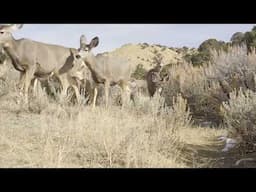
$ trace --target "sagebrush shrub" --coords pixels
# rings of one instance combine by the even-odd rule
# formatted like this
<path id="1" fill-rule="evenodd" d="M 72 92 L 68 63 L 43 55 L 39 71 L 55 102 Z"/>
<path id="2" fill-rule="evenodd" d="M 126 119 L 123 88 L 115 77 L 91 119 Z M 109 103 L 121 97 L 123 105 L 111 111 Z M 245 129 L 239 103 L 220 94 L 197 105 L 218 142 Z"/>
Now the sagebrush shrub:
<path id="1" fill-rule="evenodd" d="M 244 90 L 240 89 L 237 91 L 233 91 L 230 95 L 230 99 L 228 103 L 223 103 L 223 108 L 222 106 L 221 110 L 224 116 L 224 121 L 227 127 L 230 138 L 231 137 L 239 138 L 241 142 L 240 145 L 243 150 L 243 152 L 248 152 L 255 151 L 256 149 L 256 145 L 255 147 L 256 141 L 256 93 L 250 90 Z"/>

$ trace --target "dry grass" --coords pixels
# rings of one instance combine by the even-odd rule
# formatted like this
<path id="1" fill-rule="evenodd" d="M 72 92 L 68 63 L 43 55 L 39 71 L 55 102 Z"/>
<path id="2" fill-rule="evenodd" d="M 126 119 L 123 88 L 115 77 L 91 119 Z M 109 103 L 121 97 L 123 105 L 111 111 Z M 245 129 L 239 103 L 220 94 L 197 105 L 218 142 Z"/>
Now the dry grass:
<path id="1" fill-rule="evenodd" d="M 118 106 L 113 106 L 106 108 L 99 106 L 93 109 L 89 106 L 77 105 L 69 105 L 50 100 L 44 92 L 38 92 L 36 97 L 32 97 L 29 106 L 23 105 L 22 98 L 14 88 L 14 83 L 12 88 L 7 95 L 0 97 L 0 133 L 1 137 L 0 142 L 0 167 L 108 167 L 133 167 L 137 168 L 142 167 L 168 167 L 177 168 L 187 167 L 186 160 L 188 155 L 183 154 L 184 148 L 187 142 L 193 140 L 184 132 L 191 129 L 191 118 L 186 106 L 186 101 L 179 95 L 173 102 L 173 108 L 165 108 L 163 99 L 158 94 L 152 99 L 145 97 L 140 97 L 135 106 L 132 103 L 123 109 Z"/>
<path id="2" fill-rule="evenodd" d="M 104 98 L 94 110 L 89 106 L 81 104 L 72 105 L 51 99 L 42 90 L 38 89 L 36 95 L 31 97 L 29 106 L 24 105 L 22 96 L 15 87 L 15 81 L 0 81 L 0 167 L 126 167 L 170 167 L 174 168 L 193 167 L 211 167 L 210 159 L 219 153 L 220 148 L 216 147 L 216 138 L 227 133 L 232 137 L 239 137 L 244 152 L 255 150 L 255 88 L 256 54 L 247 55 L 242 47 L 235 47 L 226 52 L 213 52 L 213 63 L 200 67 L 194 67 L 189 63 L 176 64 L 171 66 L 169 73 L 170 79 L 164 86 L 162 96 L 157 94 L 151 99 L 138 93 L 134 102 L 123 108 L 118 105 L 120 89 L 116 87 L 111 90 L 112 104 L 109 108 L 103 108 Z"/>

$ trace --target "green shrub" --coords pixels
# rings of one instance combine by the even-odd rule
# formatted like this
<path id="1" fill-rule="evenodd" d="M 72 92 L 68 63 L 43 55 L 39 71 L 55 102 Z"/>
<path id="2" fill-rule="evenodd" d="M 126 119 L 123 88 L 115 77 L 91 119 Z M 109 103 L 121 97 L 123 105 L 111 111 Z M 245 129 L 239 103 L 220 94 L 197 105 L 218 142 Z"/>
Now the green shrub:
<path id="1" fill-rule="evenodd" d="M 135 70 L 132 74 L 131 77 L 137 79 L 145 79 L 145 74 L 146 76 L 147 71 L 143 66 L 142 64 L 138 64 Z"/>
<path id="2" fill-rule="evenodd" d="M 218 51 L 222 49 L 226 50 L 225 42 L 216 40 L 217 39 L 209 39 L 207 40 L 202 43 L 201 44 L 198 49 L 199 52 L 204 52 L 204 51 L 208 52 L 212 49 L 214 49 Z"/>
<path id="3" fill-rule="evenodd" d="M 233 46 L 234 45 L 241 45 L 244 37 L 244 33 L 241 32 L 237 32 L 233 34 L 230 40 Z"/>
<path id="4" fill-rule="evenodd" d="M 205 51 L 204 51 L 197 53 L 191 56 L 191 61 L 194 66 L 200 66 L 204 64 L 209 62 L 210 60 L 210 53 Z"/>
<path id="5" fill-rule="evenodd" d="M 256 26 L 254 26 L 251 31 L 248 31 L 244 33 L 238 32 L 234 33 L 231 38 L 232 45 L 241 45 L 245 44 L 247 48 L 247 52 L 252 52 L 256 47 Z"/>
<path id="6" fill-rule="evenodd" d="M 190 53 L 185 54 L 183 57 L 186 62 L 190 62 L 195 66 L 201 66 L 210 62 L 211 62 L 212 58 L 211 51 L 213 50 L 220 51 L 222 50 L 227 51 L 228 47 L 228 46 L 225 42 L 221 41 L 217 41 L 216 39 L 209 39 L 200 44 L 200 45 L 198 49 L 198 53 L 188 54 Z"/>

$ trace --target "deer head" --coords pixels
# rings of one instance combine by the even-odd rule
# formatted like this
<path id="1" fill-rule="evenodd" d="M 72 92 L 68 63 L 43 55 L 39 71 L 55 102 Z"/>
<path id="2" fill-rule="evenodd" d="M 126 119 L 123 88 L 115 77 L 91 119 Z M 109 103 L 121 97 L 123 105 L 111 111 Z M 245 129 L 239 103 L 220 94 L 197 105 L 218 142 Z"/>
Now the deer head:
<path id="1" fill-rule="evenodd" d="M 4 46 L 8 46 L 8 42 L 12 40 L 13 39 L 12 35 L 12 31 L 13 32 L 17 30 L 22 28 L 23 26 L 23 24 L 13 24 L 9 25 L 0 25 L 0 44 L 3 44 Z"/>
<path id="2" fill-rule="evenodd" d="M 86 66 L 84 62 L 81 58 L 80 55 L 79 55 L 76 53 L 71 49 L 70 49 L 72 60 L 73 58 L 72 66 L 70 67 L 72 67 L 69 72 L 70 73 L 75 73 L 80 71 L 83 70 L 84 67 Z"/>
<path id="3" fill-rule="evenodd" d="M 76 57 L 77 57 L 81 56 L 84 61 L 87 62 L 87 60 L 89 60 L 93 55 L 94 54 L 90 51 L 94 48 L 97 47 L 99 43 L 99 39 L 98 37 L 94 37 L 88 45 L 87 42 L 87 41 L 85 36 L 83 34 L 80 38 L 80 48 L 78 50 L 79 53 L 78 54 Z"/>

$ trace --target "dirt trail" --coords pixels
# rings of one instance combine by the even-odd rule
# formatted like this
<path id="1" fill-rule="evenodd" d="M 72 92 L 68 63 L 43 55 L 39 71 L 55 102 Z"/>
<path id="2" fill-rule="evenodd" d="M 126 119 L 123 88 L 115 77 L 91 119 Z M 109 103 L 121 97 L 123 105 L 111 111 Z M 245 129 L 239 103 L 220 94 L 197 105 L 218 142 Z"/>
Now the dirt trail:
<path id="1" fill-rule="evenodd" d="M 192 159 L 191 164 L 192 167 L 201 168 L 255 168 L 256 166 L 256 152 L 244 155 L 239 154 L 238 148 L 234 148 L 227 152 L 221 152 L 225 145 L 225 141 L 220 141 L 219 142 L 217 138 L 209 142 L 209 145 L 191 145 L 187 146 L 189 150 L 193 151 Z M 247 161 L 243 161 L 237 165 L 236 166 L 236 162 L 241 159 L 248 159 Z M 195 164 L 197 165 L 195 167 L 194 164 Z M 193 164 L 193 162 L 197 162 L 195 163 Z"/>

